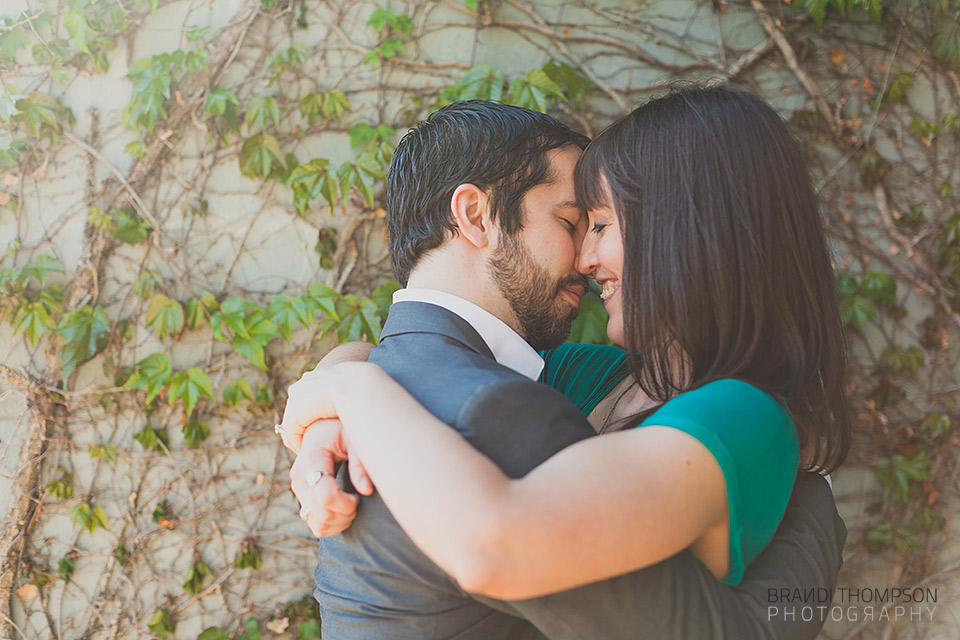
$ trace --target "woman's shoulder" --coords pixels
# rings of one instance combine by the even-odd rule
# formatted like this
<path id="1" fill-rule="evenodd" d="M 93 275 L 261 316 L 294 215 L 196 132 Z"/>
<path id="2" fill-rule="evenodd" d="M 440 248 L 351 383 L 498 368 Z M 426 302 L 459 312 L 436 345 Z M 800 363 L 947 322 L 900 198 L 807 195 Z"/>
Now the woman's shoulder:
<path id="1" fill-rule="evenodd" d="M 796 428 L 786 406 L 777 397 L 753 384 L 739 379 L 718 379 L 679 394 L 665 403 L 642 422 L 640 426 L 660 425 L 673 426 L 687 430 L 701 430 L 715 434 L 735 448 L 755 449 L 757 442 L 779 442 L 791 451 L 798 448 Z"/>
<path id="2" fill-rule="evenodd" d="M 736 410 L 741 416 L 753 412 L 773 416 L 789 418 L 789 414 L 781 399 L 753 384 L 739 379 L 724 378 L 711 381 L 696 388 L 681 393 L 664 403 L 662 409 L 683 407 L 695 410 L 699 413 L 707 413 L 728 408 Z"/>

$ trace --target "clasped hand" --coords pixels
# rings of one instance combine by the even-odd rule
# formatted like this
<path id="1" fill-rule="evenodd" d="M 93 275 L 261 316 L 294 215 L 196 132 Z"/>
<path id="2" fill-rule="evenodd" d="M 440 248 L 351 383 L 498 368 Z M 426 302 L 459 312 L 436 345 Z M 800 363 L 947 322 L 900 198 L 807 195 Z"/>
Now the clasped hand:
<path id="1" fill-rule="evenodd" d="M 320 537 L 337 534 L 346 529 L 355 518 L 359 497 L 340 489 L 335 477 L 337 462 L 347 461 L 351 482 L 360 494 L 371 495 L 374 485 L 353 449 L 339 419 L 336 404 L 348 384 L 361 384 L 365 369 L 371 366 L 364 363 L 345 363 L 327 367 L 321 367 L 306 373 L 288 389 L 288 396 L 282 420 L 277 429 L 285 447 L 298 454 L 290 470 L 291 488 L 301 505 L 301 515 L 314 535 Z"/>

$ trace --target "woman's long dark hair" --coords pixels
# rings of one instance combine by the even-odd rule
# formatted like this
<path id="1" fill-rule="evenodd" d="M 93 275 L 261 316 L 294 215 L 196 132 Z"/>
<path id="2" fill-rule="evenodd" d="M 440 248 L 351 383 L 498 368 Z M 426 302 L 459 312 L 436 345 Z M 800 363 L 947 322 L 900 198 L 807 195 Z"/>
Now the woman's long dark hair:
<path id="1" fill-rule="evenodd" d="M 620 220 L 625 258 L 622 280 L 625 344 L 634 377 L 649 397 L 663 402 L 679 393 L 725 377 L 743 380 L 780 399 L 796 422 L 802 455 L 818 467 L 833 471 L 844 459 L 850 444 L 850 424 L 844 391 L 845 343 L 834 276 L 817 201 L 800 147 L 778 114 L 760 99 L 736 87 L 685 86 L 644 104 L 597 136 L 581 157 L 575 175 L 578 198 L 585 209 L 613 205 Z"/>

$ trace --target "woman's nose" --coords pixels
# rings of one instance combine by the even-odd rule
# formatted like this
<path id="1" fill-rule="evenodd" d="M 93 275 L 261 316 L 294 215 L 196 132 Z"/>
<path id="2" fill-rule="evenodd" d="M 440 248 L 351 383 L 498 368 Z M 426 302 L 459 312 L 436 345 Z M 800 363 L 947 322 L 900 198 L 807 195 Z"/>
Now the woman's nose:
<path id="1" fill-rule="evenodd" d="M 595 274 L 597 267 L 596 244 L 596 240 L 589 232 L 584 235 L 578 251 L 576 266 L 578 272 L 586 276 L 591 277 Z"/>

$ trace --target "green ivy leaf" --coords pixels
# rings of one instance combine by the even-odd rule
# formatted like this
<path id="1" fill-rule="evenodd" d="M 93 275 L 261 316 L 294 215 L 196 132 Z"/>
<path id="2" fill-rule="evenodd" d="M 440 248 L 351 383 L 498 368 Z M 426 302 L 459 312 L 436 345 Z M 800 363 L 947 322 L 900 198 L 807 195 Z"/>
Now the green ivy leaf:
<path id="1" fill-rule="evenodd" d="M 47 135 L 52 142 L 59 138 L 63 131 L 61 119 L 65 116 L 65 109 L 59 101 L 39 91 L 35 91 L 15 103 L 18 112 L 12 119 L 22 124 L 29 134 L 37 138 Z"/>
<path id="2" fill-rule="evenodd" d="M 314 93 L 307 93 L 300 98 L 299 105 L 299 109 L 302 116 L 307 120 L 310 125 L 313 125 L 316 120 L 322 116 L 322 94 Z"/>
<path id="3" fill-rule="evenodd" d="M 151 633 L 160 638 L 164 638 L 173 635 L 175 631 L 175 625 L 170 613 L 166 608 L 156 610 L 154 614 L 148 622 L 147 627 Z M 150 0 L 155 3 L 158 0 Z"/>
<path id="4" fill-rule="evenodd" d="M 162 340 L 168 335 L 174 337 L 182 330 L 184 323 L 184 314 L 183 309 L 179 302 L 171 299 L 161 294 L 157 294 L 151 301 L 146 310 L 146 324 L 153 329 L 155 334 Z"/>
<path id="5" fill-rule="evenodd" d="M 156 429 L 147 424 L 138 433 L 134 435 L 134 439 L 139 442 L 145 451 L 162 451 L 169 448 L 168 443 L 167 436 L 165 431 Z"/>
<path id="6" fill-rule="evenodd" d="M 291 297 L 285 294 L 279 294 L 271 300 L 269 308 L 270 319 L 279 329 L 281 334 L 286 341 L 290 342 L 293 330 L 298 323 L 308 328 L 313 324 L 313 315 L 310 304 L 304 296 Z"/>
<path id="7" fill-rule="evenodd" d="M 922 350 L 915 346 L 911 346 L 906 349 L 894 346 L 888 346 L 881 355 L 881 360 L 884 368 L 894 375 L 905 371 L 913 374 L 924 362 L 925 358 Z"/>
<path id="8" fill-rule="evenodd" d="M 568 64 L 551 59 L 543 68 L 543 72 L 558 86 L 562 86 L 564 94 L 572 105 L 581 105 L 589 93 L 591 86 L 589 80 Z"/>
<path id="9" fill-rule="evenodd" d="M 319 621 L 315 619 L 311 619 L 300 622 L 298 626 L 298 633 L 300 640 L 321 640 L 321 629 Z"/>
<path id="10" fill-rule="evenodd" d="M 269 177 L 276 167 L 282 167 L 285 159 L 283 152 L 276 138 L 270 135 L 255 135 L 245 140 L 240 153 L 241 172 L 248 177 L 254 177 L 265 178 Z"/>
<path id="11" fill-rule="evenodd" d="M 0 31 L 0 62 L 7 62 L 11 63 L 15 62 L 15 57 L 18 50 L 27 48 L 30 44 L 30 39 L 27 30 L 24 26 L 11 27 L 11 25 L 20 21 L 12 18 L 0 17 L 0 27 L 5 27 L 5 30 Z"/>
<path id="12" fill-rule="evenodd" d="M 388 25 L 403 37 L 408 37 L 413 25 L 408 15 L 397 15 L 393 10 L 378 8 L 373 11 L 365 26 L 374 28 L 379 34 Z"/>
<path id="13" fill-rule="evenodd" d="M 178 399 L 182 399 L 186 417 L 190 416 L 201 396 L 206 396 L 211 400 L 215 401 L 212 386 L 206 373 L 195 367 L 191 367 L 186 371 L 180 371 L 173 376 L 168 394 L 170 404 Z"/>
<path id="14" fill-rule="evenodd" d="M 235 638 L 235 640 L 262 640 L 262 636 L 259 630 L 259 624 L 256 618 L 250 617 L 244 624 L 244 631 Z"/>
<path id="15" fill-rule="evenodd" d="M 183 584 L 183 588 L 185 592 L 191 595 L 195 595 L 202 589 L 202 584 L 206 577 L 213 577 L 213 572 L 203 561 L 195 561 L 191 567 Z"/>
<path id="16" fill-rule="evenodd" d="M 229 340 L 223 330 L 227 329 L 234 334 L 239 334 L 249 339 L 245 321 L 246 314 L 258 307 L 237 296 L 232 296 L 224 301 L 220 306 L 220 310 L 213 314 L 210 321 L 214 338 L 223 341 Z"/>
<path id="17" fill-rule="evenodd" d="M 73 507 L 70 517 L 73 525 L 82 527 L 93 533 L 97 527 L 108 529 L 106 515 L 102 508 L 98 506 L 94 507 L 87 503 L 81 503 Z"/>
<path id="18" fill-rule="evenodd" d="M 374 207 L 374 198 L 373 189 L 377 181 L 384 181 L 386 177 L 383 166 L 372 152 L 366 152 L 359 156 L 352 162 L 341 165 L 337 172 L 338 185 L 344 198 L 351 188 L 355 189 L 358 193 L 362 195 L 370 207 Z"/>
<path id="19" fill-rule="evenodd" d="M 332 209 L 338 198 L 337 184 L 329 169 L 329 159 L 312 159 L 307 163 L 293 170 L 289 179 L 289 184 L 293 191 L 295 208 L 300 216 L 306 215 L 310 201 L 321 195 L 325 198 Z"/>
<path id="20" fill-rule="evenodd" d="M 273 388 L 264 384 L 259 384 L 255 393 L 256 406 L 262 413 L 266 413 L 274 408 L 276 404 L 276 400 Z"/>
<path id="21" fill-rule="evenodd" d="M 209 437 L 210 433 L 209 427 L 206 423 L 199 421 L 188 421 L 183 425 L 182 430 L 185 442 L 188 448 L 197 448 Z"/>
<path id="22" fill-rule="evenodd" d="M 61 319 L 56 329 L 56 333 L 64 343 L 60 353 L 60 364 L 64 379 L 70 378 L 76 367 L 88 361 L 98 354 L 106 347 L 110 328 L 110 320 L 103 308 L 98 306 L 94 309 L 89 306 L 84 305 L 65 315 Z"/>
<path id="23" fill-rule="evenodd" d="M 176 520 L 175 515 L 167 499 L 163 499 L 156 505 L 151 515 L 151 521 L 156 524 L 168 529 L 172 529 Z"/>
<path id="24" fill-rule="evenodd" d="M 874 553 L 879 553 L 889 546 L 893 538 L 891 522 L 885 520 L 877 524 L 870 527 L 866 530 L 866 545 L 869 552 Z"/>
<path id="25" fill-rule="evenodd" d="M 870 270 L 864 274 L 862 287 L 863 293 L 883 308 L 889 308 L 896 304 L 896 284 L 889 274 L 882 272 Z"/>
<path id="26" fill-rule="evenodd" d="M 378 315 L 385 318 L 392 303 L 394 293 L 401 288 L 397 281 L 389 281 L 378 286 L 371 295 L 371 299 L 375 303 Z"/>
<path id="27" fill-rule="evenodd" d="M 163 279 L 160 273 L 154 270 L 149 270 L 138 276 L 134 282 L 133 287 L 134 293 L 138 296 L 144 298 L 152 296 L 157 287 L 163 283 Z"/>
<path id="28" fill-rule="evenodd" d="M 165 354 L 155 353 L 143 359 L 138 363 L 136 372 L 128 379 L 122 388 L 129 389 L 143 388 L 147 390 L 146 404 L 150 404 L 170 381 L 172 374 L 169 357 Z M 148 449 L 147 445 L 143 445 Z"/>
<path id="29" fill-rule="evenodd" d="M 116 545 L 114 552 L 114 557 L 118 563 L 122 566 L 126 566 L 128 565 L 132 555 L 126 547 L 122 545 Z"/>
<path id="30" fill-rule="evenodd" d="M 147 307 L 147 326 L 152 328 L 154 333 L 162 340 L 168 335 L 172 337 L 177 335 L 183 327 L 183 308 L 177 300 L 172 300 L 159 292 Z"/>
<path id="31" fill-rule="evenodd" d="M 115 462 L 118 451 L 117 447 L 111 444 L 103 445 L 99 445 L 91 442 L 88 447 L 88 452 L 91 459 L 97 459 L 104 460 L 111 463 Z"/>
<path id="32" fill-rule="evenodd" d="M 942 16 L 934 23 L 931 49 L 935 56 L 956 67 L 960 67 L 960 22 L 953 16 Z"/>
<path id="33" fill-rule="evenodd" d="M 252 131 L 257 128 L 264 133 L 266 130 L 268 121 L 273 123 L 274 127 L 278 125 L 280 116 L 278 103 L 272 96 L 262 96 L 253 99 L 249 104 L 246 112 L 245 121 L 248 131 Z"/>
<path id="34" fill-rule="evenodd" d="M 45 485 L 44 490 L 49 493 L 55 498 L 61 501 L 69 500 L 74 495 L 73 486 L 73 475 L 61 468 L 61 472 L 59 478 Z"/>
<path id="35" fill-rule="evenodd" d="M 117 212 L 113 218 L 109 235 L 127 244 L 139 244 L 146 241 L 153 229 L 146 220 L 141 217 L 133 210 L 128 208 L 117 210 Z"/>
<path id="36" fill-rule="evenodd" d="M 907 90 L 911 87 L 914 81 L 914 74 L 906 72 L 900 72 L 889 84 L 887 88 L 882 94 L 874 96 L 870 101 L 871 108 L 876 109 L 883 109 L 892 102 L 900 102 L 905 98 Z"/>
<path id="37" fill-rule="evenodd" d="M 238 570 L 250 568 L 257 571 L 261 565 L 261 558 L 257 547 L 253 539 L 248 537 L 243 540 L 241 550 L 236 559 L 233 566 Z"/>
<path id="38" fill-rule="evenodd" d="M 233 89 L 215 89 L 208 94 L 205 104 L 204 117 L 206 119 L 216 116 L 221 116 L 225 115 L 230 107 L 239 107 L 239 102 Z"/>
<path id="39" fill-rule="evenodd" d="M 351 107 L 347 98 L 343 92 L 339 90 L 332 90 L 323 95 L 321 106 L 321 114 L 328 119 L 340 119 L 345 111 L 350 111 Z"/>
<path id="40" fill-rule="evenodd" d="M 858 295 L 850 299 L 841 300 L 841 316 L 845 326 L 852 325 L 858 332 L 862 332 L 868 321 L 878 318 L 877 309 L 873 302 L 866 298 Z"/>
<path id="41" fill-rule="evenodd" d="M 505 77 L 501 71 L 492 69 L 490 64 L 485 63 L 472 67 L 456 85 L 458 92 L 458 98 L 462 100 L 481 99 L 499 102 L 502 98 Z"/>
<path id="42" fill-rule="evenodd" d="M 278 330 L 275 324 L 269 320 L 265 312 L 259 308 L 244 317 L 245 335 L 235 331 L 231 344 L 236 352 L 263 370 L 267 369 L 265 361 L 264 348 L 267 343 L 277 335 Z"/>
<path id="43" fill-rule="evenodd" d="M 939 412 L 932 412 L 922 423 L 921 428 L 930 438 L 935 439 L 951 431 L 953 427 L 952 421 L 949 416 Z"/>
<path id="44" fill-rule="evenodd" d="M 56 328 L 56 323 L 41 302 L 33 302 L 22 305 L 13 319 L 14 335 L 25 333 L 32 346 L 36 346 L 41 336 Z"/>
<path id="45" fill-rule="evenodd" d="M 510 84 L 507 100 L 508 103 L 544 113 L 546 112 L 548 97 L 566 101 L 566 98 L 558 85 L 542 70 L 531 70 L 525 78 L 516 78 Z"/>
<path id="46" fill-rule="evenodd" d="M 237 379 L 228 383 L 224 389 L 223 394 L 223 403 L 231 407 L 236 408 L 244 398 L 252 402 L 254 401 L 254 393 L 248 381 L 244 379 Z"/>
<path id="47" fill-rule="evenodd" d="M 89 55 L 93 55 L 88 45 L 87 40 L 91 29 L 85 18 L 82 9 L 68 9 L 64 12 L 63 19 L 63 25 L 70 37 L 71 43 L 80 51 Z"/>
<path id="48" fill-rule="evenodd" d="M 169 68 L 170 56 L 161 54 L 135 61 L 131 66 L 127 77 L 133 81 L 133 88 L 130 103 L 124 108 L 122 116 L 124 126 L 128 128 L 140 127 L 152 135 L 157 121 L 168 117 L 163 105 L 165 100 L 170 98 L 170 91 L 172 79 Z"/>
<path id="49" fill-rule="evenodd" d="M 185 303 L 185 318 L 186 326 L 193 330 L 197 330 L 207 324 L 209 316 L 218 309 L 218 304 L 215 297 L 210 293 L 205 293 L 198 299 L 193 297 Z"/>
<path id="50" fill-rule="evenodd" d="M 229 634 L 224 630 L 219 627 L 209 627 L 205 629 L 198 635 L 197 640 L 229 640 Z"/>
<path id="51" fill-rule="evenodd" d="M 376 141 L 387 143 L 395 133 L 393 129 L 387 125 L 382 124 L 374 127 L 366 123 L 361 122 L 354 125 L 348 130 L 352 149 Z"/>
<path id="52" fill-rule="evenodd" d="M 45 286 L 46 279 L 50 273 L 64 273 L 64 272 L 58 260 L 52 256 L 41 254 L 24 266 L 21 270 L 21 277 L 24 279 L 35 278 L 41 287 Z"/>
<path id="53" fill-rule="evenodd" d="M 75 564 L 73 560 L 67 556 L 58 560 L 57 569 L 58 573 L 65 583 L 69 584 L 75 571 Z"/>

